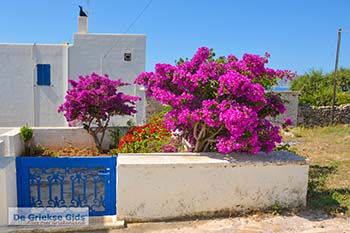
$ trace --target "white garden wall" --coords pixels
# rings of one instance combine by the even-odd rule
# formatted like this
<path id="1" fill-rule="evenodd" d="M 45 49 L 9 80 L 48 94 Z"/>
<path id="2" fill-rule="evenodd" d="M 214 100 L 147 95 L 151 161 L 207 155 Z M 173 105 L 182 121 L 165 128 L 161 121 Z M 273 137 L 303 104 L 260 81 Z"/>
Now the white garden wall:
<path id="1" fill-rule="evenodd" d="M 23 141 L 20 135 L 20 128 L 13 128 L 10 130 L 8 130 L 0 135 L 0 141 L 3 141 L 3 153 L 0 152 L 0 155 L 7 156 L 21 156 L 24 151 L 24 146 Z M 1 152 L 1 148 L 0 150 Z"/>
<path id="2" fill-rule="evenodd" d="M 245 211 L 251 209 L 267 208 L 277 204 L 282 207 L 287 207 L 305 206 L 306 198 L 309 166 L 308 161 L 303 158 L 287 152 L 274 152 L 267 155 L 263 153 L 255 155 L 243 155 L 235 154 L 227 156 L 216 154 L 160 154 L 156 155 L 150 154 L 119 154 L 117 164 L 117 208 L 118 218 L 133 221 L 161 220 L 189 216 L 198 216 L 216 213 L 231 213 L 237 211 Z"/>
<path id="3" fill-rule="evenodd" d="M 298 92 L 294 91 L 287 91 L 283 92 L 278 92 L 276 93 L 280 94 L 283 99 L 287 101 L 285 104 L 286 109 L 285 113 L 278 116 L 274 118 L 268 118 L 275 124 L 280 125 L 284 123 L 284 119 L 287 117 L 291 118 L 293 123 L 293 126 L 297 126 L 298 120 L 298 113 L 299 109 L 298 107 L 299 105 Z"/>
<path id="4" fill-rule="evenodd" d="M 5 146 L 5 144 L 3 140 L 0 140 L 0 156 L 4 156 L 5 150 L 4 152 Z"/>
<path id="5" fill-rule="evenodd" d="M 0 130 L 0 135 L 9 131 L 13 129 L 14 128 L 9 128 L 1 127 Z"/>
<path id="6" fill-rule="evenodd" d="M 0 188 L 1 192 L 0 199 L 0 226 L 3 225 L 7 225 L 8 212 L 8 208 L 11 207 L 17 207 L 17 197 L 16 174 L 15 157 L 0 157 Z"/>
<path id="7" fill-rule="evenodd" d="M 91 135 L 89 135 L 85 129 L 81 127 L 33 127 L 33 143 L 41 146 L 45 148 L 54 149 L 59 149 L 72 147 L 77 148 L 95 148 L 95 143 Z M 113 128 L 108 128 L 105 134 L 103 145 L 103 149 L 108 149 L 111 142 L 110 135 L 110 131 Z M 120 127 L 121 135 L 125 134 L 128 128 L 126 127 Z"/>
<path id="8" fill-rule="evenodd" d="M 33 136 L 32 145 L 42 146 L 40 147 L 56 150 L 54 149 L 59 149 L 72 147 L 77 148 L 95 148 L 95 143 L 91 135 L 88 134 L 86 130 L 81 127 L 33 127 Z M 22 139 L 20 135 L 20 128 L 16 127 L 11 129 L 3 130 L 4 133 L 0 135 L 0 156 L 19 156 L 23 154 L 24 150 L 24 144 Z M 106 132 L 102 147 L 108 150 L 111 143 L 110 132 L 116 128 L 108 128 Z M 118 127 L 120 131 L 121 136 L 125 135 L 129 127 Z"/>
<path id="9" fill-rule="evenodd" d="M 33 142 L 35 145 L 39 145 L 45 148 L 58 149 L 67 147 L 84 148 L 94 148 L 94 140 L 83 128 L 79 127 L 33 127 Z"/>

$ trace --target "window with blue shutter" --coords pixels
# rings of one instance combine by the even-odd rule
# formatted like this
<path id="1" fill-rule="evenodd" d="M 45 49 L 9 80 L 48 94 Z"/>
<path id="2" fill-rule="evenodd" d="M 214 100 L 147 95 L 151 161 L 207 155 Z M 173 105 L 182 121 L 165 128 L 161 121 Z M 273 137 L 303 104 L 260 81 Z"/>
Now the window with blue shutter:
<path id="1" fill-rule="evenodd" d="M 37 85 L 48 85 L 48 87 L 51 83 L 50 76 L 50 64 L 37 64 Z"/>

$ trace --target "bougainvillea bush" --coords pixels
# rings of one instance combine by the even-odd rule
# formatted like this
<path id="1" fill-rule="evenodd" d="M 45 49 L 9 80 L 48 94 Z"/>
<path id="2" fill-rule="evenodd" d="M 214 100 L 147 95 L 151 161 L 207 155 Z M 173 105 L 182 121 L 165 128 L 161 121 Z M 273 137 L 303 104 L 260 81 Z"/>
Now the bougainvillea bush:
<path id="1" fill-rule="evenodd" d="M 134 83 L 146 86 L 146 94 L 153 97 L 162 103 L 171 106 L 171 111 L 165 115 L 164 123 L 168 130 L 181 132 L 182 136 L 190 145 L 189 150 L 195 152 L 217 151 L 223 153 L 229 153 L 234 151 L 254 153 L 261 151 L 270 152 L 281 139 L 278 126 L 273 126 L 267 117 L 274 117 L 284 112 L 285 107 L 279 95 L 265 90 L 276 84 L 279 79 L 291 79 L 296 75 L 287 70 L 276 70 L 266 67 L 269 55 L 261 56 L 246 54 L 240 59 L 232 55 L 214 59 L 215 54 L 206 47 L 201 47 L 190 61 L 181 60 L 175 66 L 168 64 L 157 64 L 154 72 L 146 72 L 139 75 Z"/>
<path id="2" fill-rule="evenodd" d="M 115 151 L 118 153 L 143 153 L 166 152 L 178 152 L 181 148 L 181 142 L 178 137 L 174 137 L 173 133 L 164 126 L 163 120 L 164 116 L 164 112 L 161 112 L 152 116 L 145 125 L 141 126 L 137 126 L 129 129 L 127 135 L 123 136 L 119 142 L 118 149 Z"/>
<path id="3" fill-rule="evenodd" d="M 90 74 L 92 75 L 80 76 L 78 81 L 69 80 L 71 87 L 67 92 L 65 99 L 65 103 L 58 107 L 58 112 L 64 112 L 64 115 L 70 126 L 73 126 L 81 123 L 88 132 L 94 139 L 98 150 L 101 151 L 102 144 L 108 124 L 112 116 L 119 115 L 131 115 L 136 113 L 135 102 L 141 99 L 140 97 L 127 95 L 122 92 L 118 92 L 117 88 L 124 86 L 131 85 L 120 80 L 111 80 L 107 75 L 101 76 L 95 73 Z"/>

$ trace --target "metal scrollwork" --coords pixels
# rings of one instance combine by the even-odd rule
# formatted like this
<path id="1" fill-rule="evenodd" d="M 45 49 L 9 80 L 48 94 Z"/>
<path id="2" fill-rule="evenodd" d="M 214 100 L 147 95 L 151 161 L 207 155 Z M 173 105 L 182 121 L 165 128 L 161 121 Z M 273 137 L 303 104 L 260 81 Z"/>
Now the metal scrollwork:
<path id="1" fill-rule="evenodd" d="M 67 168 L 30 168 L 29 171 L 30 197 L 31 207 L 88 207 L 90 213 L 105 211 L 106 206 L 105 185 L 108 184 L 109 180 L 107 176 L 99 174 L 105 168 L 80 168 L 71 167 Z"/>

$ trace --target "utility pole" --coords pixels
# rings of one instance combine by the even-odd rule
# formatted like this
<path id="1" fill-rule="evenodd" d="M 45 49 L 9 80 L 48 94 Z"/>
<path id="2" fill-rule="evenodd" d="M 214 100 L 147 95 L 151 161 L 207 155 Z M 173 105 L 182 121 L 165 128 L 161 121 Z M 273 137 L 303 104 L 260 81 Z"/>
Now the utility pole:
<path id="1" fill-rule="evenodd" d="M 340 28 L 338 31 L 338 36 L 337 49 L 336 54 L 335 69 L 334 73 L 333 88 L 332 108 L 331 123 L 332 124 L 334 124 L 335 108 L 336 94 L 337 76 L 338 66 L 339 56 L 340 50 L 341 36 L 342 29 Z"/>

